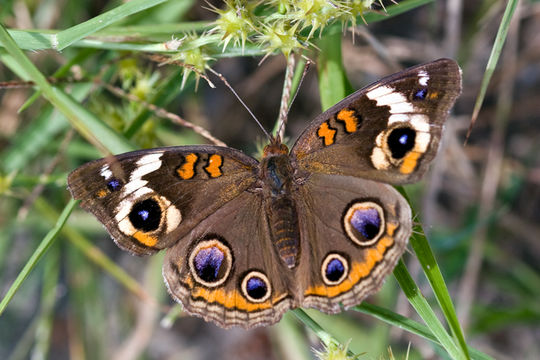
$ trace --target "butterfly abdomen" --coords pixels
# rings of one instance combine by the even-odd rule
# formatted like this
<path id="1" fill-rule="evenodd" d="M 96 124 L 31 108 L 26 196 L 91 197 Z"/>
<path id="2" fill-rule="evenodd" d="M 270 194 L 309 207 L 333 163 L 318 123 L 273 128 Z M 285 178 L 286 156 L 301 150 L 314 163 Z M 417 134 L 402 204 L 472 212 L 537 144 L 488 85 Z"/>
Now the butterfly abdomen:
<path id="1" fill-rule="evenodd" d="M 294 202 L 289 196 L 282 196 L 277 198 L 273 198 L 270 203 L 270 217 L 269 217 L 273 243 L 282 261 L 290 268 L 295 267 L 297 261 L 299 249 L 299 240 L 298 217 Z"/>

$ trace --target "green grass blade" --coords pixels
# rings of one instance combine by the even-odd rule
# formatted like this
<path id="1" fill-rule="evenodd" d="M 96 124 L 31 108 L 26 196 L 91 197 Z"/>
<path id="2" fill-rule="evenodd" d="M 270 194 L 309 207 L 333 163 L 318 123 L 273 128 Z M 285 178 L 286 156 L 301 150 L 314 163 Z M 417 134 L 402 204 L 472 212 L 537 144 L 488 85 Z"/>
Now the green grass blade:
<path id="1" fill-rule="evenodd" d="M 440 345 L 440 343 L 427 326 L 389 310 L 376 305 L 364 302 L 360 305 L 353 307 L 354 310 L 374 317 L 391 325 L 405 330 L 416 335 Z M 486 354 L 480 351 L 470 347 L 467 348 L 473 360 L 492 360 L 493 358 Z"/>
<path id="2" fill-rule="evenodd" d="M 60 51 L 77 41 L 92 34 L 105 27 L 129 16 L 133 14 L 162 3 L 168 0 L 132 0 L 104 13 L 90 19 L 89 20 L 67 29 L 60 32 L 52 39 L 53 48 Z"/>
<path id="3" fill-rule="evenodd" d="M 493 46 L 484 74 L 478 96 L 477 96 L 471 119 L 471 127 L 469 130 L 469 134 L 478 115 L 487 91 L 487 89 L 501 54 L 502 48 L 506 39 L 512 18 L 518 4 L 518 0 L 509 0 L 502 18 Z"/>
<path id="4" fill-rule="evenodd" d="M 73 116 L 68 118 L 79 133 L 88 140 L 99 148 L 104 153 L 110 153 L 115 154 L 122 153 L 134 150 L 134 146 L 127 141 L 122 135 L 118 133 L 103 121 L 90 112 L 86 110 L 83 106 L 70 96 L 58 88 L 53 88 L 53 92 L 55 100 L 55 106 L 59 103 L 68 108 L 70 112 Z M 76 112 L 74 115 L 72 112 Z"/>
<path id="5" fill-rule="evenodd" d="M 335 337 L 324 329 L 311 317 L 302 309 L 298 308 L 293 310 L 292 309 L 293 314 L 303 323 L 312 330 L 323 343 L 327 347 L 332 345 L 343 346 Z M 346 352 L 349 356 L 353 357 L 356 355 L 349 350 Z"/>
<path id="6" fill-rule="evenodd" d="M 60 89 L 50 85 L 47 80 L 43 75 L 20 49 L 16 45 L 4 27 L 0 23 L 0 41 L 14 60 L 18 62 L 21 68 L 26 74 L 31 81 L 33 81 L 40 90 L 45 98 L 49 101 L 72 122 L 73 126 L 84 136 L 89 139 L 104 152 L 121 153 L 133 150 L 133 146 L 123 137 L 117 133 L 102 121 L 98 119 L 88 111 L 79 103 Z M 93 135 L 94 134 L 99 134 L 99 139 Z"/>
<path id="7" fill-rule="evenodd" d="M 138 25 L 111 27 L 102 30 L 95 35 L 102 36 L 130 36 L 134 37 L 143 36 L 147 37 L 152 36 L 157 36 L 161 35 L 166 36 L 170 39 L 170 34 L 178 34 L 190 32 L 202 32 L 211 28 L 213 22 L 207 21 L 184 21 L 180 23 L 175 23 L 163 24 L 165 23 L 146 25 Z"/>
<path id="8" fill-rule="evenodd" d="M 51 31 L 25 30 L 9 29 L 8 32 L 11 37 L 12 37 L 19 48 L 25 50 L 31 50 L 35 51 L 48 49 L 52 49 L 53 45 L 54 33 Z"/>
<path id="9" fill-rule="evenodd" d="M 297 325 L 299 324 L 291 313 L 286 313 L 281 321 L 274 326 L 270 327 L 269 329 L 272 341 L 277 344 L 283 359 L 308 360 L 313 360 L 312 354 L 309 350 L 309 341 L 305 334 L 302 327 Z"/>
<path id="10" fill-rule="evenodd" d="M 465 360 L 469 358 L 466 353 L 462 349 L 457 347 L 452 338 L 447 332 L 441 323 L 416 284 L 409 273 L 403 261 L 400 260 L 393 273 L 403 291 L 411 304 L 426 324 L 441 345 L 453 359 L 458 359 Z"/>
<path id="11" fill-rule="evenodd" d="M 142 299 L 146 300 L 153 301 L 145 290 L 139 283 L 117 264 L 113 261 L 98 248 L 77 231 L 69 225 L 65 225 L 62 230 L 64 236 L 89 259 L 95 264 L 100 267 L 119 282 L 123 286 L 131 292 Z M 39 198 L 34 205 L 44 219 L 54 222 L 58 215 L 55 210 L 46 202 Z"/>
<path id="12" fill-rule="evenodd" d="M 347 77 L 343 66 L 341 46 L 341 33 L 334 34 L 325 36 L 317 41 L 317 46 L 321 49 L 317 63 L 318 68 L 319 88 L 322 107 L 324 111 L 344 98 L 353 91 L 352 87 Z"/>
<path id="13" fill-rule="evenodd" d="M 48 232 L 21 271 L 5 295 L 0 303 L 0 315 L 2 314 L 17 291 L 41 258 L 53 244 L 75 206 L 77 202 L 72 199 L 66 206 L 58 218 L 53 228 Z"/>
<path id="14" fill-rule="evenodd" d="M 364 15 L 365 20 L 368 24 L 384 20 L 393 17 L 429 3 L 434 2 L 434 0 L 405 0 L 393 5 L 386 7 L 386 13 L 374 12 L 369 12 Z M 362 21 L 359 18 L 358 21 Z"/>
<path id="15" fill-rule="evenodd" d="M 414 228 L 410 242 L 429 282 L 434 292 L 436 298 L 448 324 L 462 351 L 468 356 L 467 351 L 467 344 L 452 301 L 439 266 L 436 261 L 435 257 L 424 233 L 422 227 L 418 226 Z"/>
<path id="16" fill-rule="evenodd" d="M 42 111 L 36 119 L 24 129 L 16 134 L 8 148 L 4 150 L 3 156 L 6 160 L 1 164 L 3 171 L 8 172 L 23 170 L 46 147 L 59 134 L 68 128 L 69 124 L 64 116 L 60 112 L 55 112 L 53 106 L 44 106 Z M 76 84 L 73 88 L 73 95 L 79 102 L 89 94 L 92 84 Z"/>
<path id="17" fill-rule="evenodd" d="M 94 49 L 84 49 L 84 50 L 77 52 L 77 54 L 59 68 L 52 76 L 54 78 L 60 78 L 68 75 L 73 66 L 82 64 L 86 59 L 96 52 Z M 37 90 L 33 95 L 29 97 L 27 101 L 23 104 L 19 110 L 19 113 L 23 111 L 32 104 L 41 96 L 41 92 Z M 76 99 L 78 97 L 74 95 Z"/>
<path id="18" fill-rule="evenodd" d="M 43 287 L 42 285 L 39 319 L 35 334 L 35 344 L 32 350 L 31 359 L 47 359 L 50 346 L 53 329 L 55 304 L 57 299 L 57 293 L 60 270 L 60 248 L 54 246 L 44 261 L 44 266 L 42 279 Z"/>
<path id="19" fill-rule="evenodd" d="M 412 247 L 432 288 L 436 298 L 455 339 L 456 339 L 463 353 L 468 357 L 468 353 L 466 341 L 447 287 L 444 280 L 442 273 L 429 243 L 421 226 L 415 226 L 410 241 Z M 406 193 L 401 187 L 400 190 L 401 192 L 410 203 Z M 413 208 L 413 219 L 419 218 Z"/>

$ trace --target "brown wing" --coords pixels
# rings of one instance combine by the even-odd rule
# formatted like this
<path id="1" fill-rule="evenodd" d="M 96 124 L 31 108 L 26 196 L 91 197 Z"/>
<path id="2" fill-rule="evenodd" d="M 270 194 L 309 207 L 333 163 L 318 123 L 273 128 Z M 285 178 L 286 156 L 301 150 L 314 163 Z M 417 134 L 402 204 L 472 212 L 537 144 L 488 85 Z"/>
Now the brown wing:
<path id="1" fill-rule="evenodd" d="M 167 251 L 164 263 L 163 272 L 169 291 L 176 300 L 182 303 L 187 312 L 215 322 L 222 327 L 239 326 L 246 328 L 274 324 L 292 306 L 292 298 L 289 287 L 292 282 L 291 275 L 277 257 L 270 239 L 267 220 L 262 203 L 262 194 L 246 191 L 200 222 L 195 228 L 173 247 Z"/>
<path id="2" fill-rule="evenodd" d="M 428 164 L 436 155 L 443 126 L 449 111 L 461 91 L 461 72 L 456 62 L 448 59 L 441 59 L 433 62 L 413 67 L 385 78 L 352 94 L 315 119 L 299 138 L 290 153 L 296 160 L 299 168 L 311 172 L 349 175 L 396 184 L 417 181 L 426 170 Z"/>
<path id="3" fill-rule="evenodd" d="M 391 186 L 377 182 L 342 175 L 312 174 L 296 195 L 300 215 L 299 219 L 301 236 L 301 256 L 297 272 L 301 306 L 316 308 L 327 313 L 335 313 L 341 311 L 340 303 L 347 308 L 359 304 L 365 297 L 379 289 L 385 276 L 391 272 L 404 251 L 412 229 L 410 208 L 402 196 Z"/>
<path id="4" fill-rule="evenodd" d="M 136 151 L 90 162 L 73 171 L 68 178 L 68 187 L 73 197 L 82 200 L 81 205 L 84 209 L 92 213 L 101 221 L 120 247 L 137 255 L 150 254 L 172 245 L 187 234 L 196 224 L 239 195 L 255 181 L 258 162 L 252 158 L 234 149 L 214 146 L 185 146 Z"/>

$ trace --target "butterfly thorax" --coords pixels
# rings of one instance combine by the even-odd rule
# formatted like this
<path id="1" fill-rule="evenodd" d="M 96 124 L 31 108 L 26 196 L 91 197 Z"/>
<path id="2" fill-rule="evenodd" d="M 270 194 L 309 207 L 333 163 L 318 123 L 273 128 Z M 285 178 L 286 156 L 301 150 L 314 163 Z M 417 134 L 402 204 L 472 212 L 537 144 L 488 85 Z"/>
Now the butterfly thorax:
<path id="1" fill-rule="evenodd" d="M 278 142 L 268 145 L 264 150 L 264 154 L 260 166 L 259 174 L 263 190 L 264 202 L 266 210 L 269 215 L 268 219 L 272 242 L 282 261 L 290 268 L 295 267 L 298 258 L 300 233 L 298 227 L 298 218 L 296 205 L 292 197 L 292 193 L 295 185 L 293 179 L 294 172 L 286 146 Z"/>

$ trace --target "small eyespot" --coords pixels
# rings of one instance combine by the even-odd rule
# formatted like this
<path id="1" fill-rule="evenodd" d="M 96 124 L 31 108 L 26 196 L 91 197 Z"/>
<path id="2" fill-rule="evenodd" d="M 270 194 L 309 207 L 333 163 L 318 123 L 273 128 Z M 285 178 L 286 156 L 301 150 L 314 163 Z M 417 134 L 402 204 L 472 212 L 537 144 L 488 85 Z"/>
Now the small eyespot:
<path id="1" fill-rule="evenodd" d="M 270 283 L 266 275 L 258 271 L 250 271 L 243 279 L 241 285 L 241 289 L 244 296 L 250 301 L 256 303 L 264 302 L 270 297 L 271 293 L 271 288 Z"/>
<path id="2" fill-rule="evenodd" d="M 116 191 L 120 189 L 122 185 L 121 181 L 115 178 L 111 178 L 107 183 L 107 187 L 110 192 L 112 192 Z"/>
<path id="3" fill-rule="evenodd" d="M 363 202 L 355 202 L 347 207 L 343 219 L 343 223 L 346 233 L 352 241 L 362 246 L 369 246 L 377 242 L 385 228 L 384 215 L 382 207 L 374 202 L 367 201 Z"/>
<path id="4" fill-rule="evenodd" d="M 227 280 L 229 274 L 232 266 L 232 256 L 230 248 L 220 239 L 212 238 L 198 243 L 196 247 L 192 251 L 189 258 L 189 266 L 192 274 L 196 281 L 201 284 L 208 287 L 214 287 L 220 285 Z"/>
<path id="5" fill-rule="evenodd" d="M 426 87 L 415 92 L 413 96 L 413 100 L 423 100 L 426 98 L 427 94 L 427 90 Z"/>
<path id="6" fill-rule="evenodd" d="M 396 159 L 400 159 L 404 157 L 410 150 L 414 148 L 416 139 L 416 131 L 408 127 L 399 127 L 394 129 L 393 129 L 387 138 L 387 144 L 393 158 Z"/>
<path id="7" fill-rule="evenodd" d="M 134 204 L 128 216 L 131 223 L 135 229 L 145 232 L 150 232 L 158 229 L 161 221 L 162 216 L 162 212 L 161 208 L 159 204 L 156 200 L 152 198 L 148 198 Z"/>
<path id="8" fill-rule="evenodd" d="M 322 264 L 321 268 L 321 272 L 323 280 L 326 284 L 330 286 L 337 285 L 344 281 L 348 274 L 349 270 L 348 261 L 341 255 L 336 253 L 332 253 L 327 255 Z"/>

